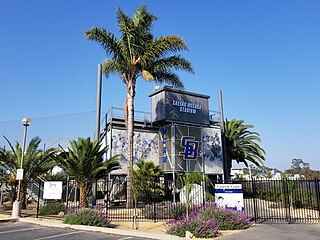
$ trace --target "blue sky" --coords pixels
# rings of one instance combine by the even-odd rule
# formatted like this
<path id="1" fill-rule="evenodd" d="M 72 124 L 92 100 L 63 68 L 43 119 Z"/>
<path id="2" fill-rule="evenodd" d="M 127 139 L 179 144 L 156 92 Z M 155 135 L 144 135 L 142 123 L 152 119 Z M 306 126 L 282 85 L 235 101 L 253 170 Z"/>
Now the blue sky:
<path id="1" fill-rule="evenodd" d="M 247 123 L 255 126 L 254 130 L 260 133 L 262 140 L 261 146 L 267 151 L 266 165 L 282 170 L 290 167 L 292 158 L 300 158 L 310 163 L 312 168 L 320 170 L 319 151 L 319 141 L 320 129 L 316 121 L 320 118 L 319 104 L 320 78 L 320 2 L 316 0 L 250 0 L 158 1 L 67 1 L 14 0 L 2 1 L 0 9 L 0 70 L 1 92 L 0 135 L 5 135 L 12 141 L 21 141 L 23 130 L 20 119 L 25 116 L 29 116 L 34 120 L 29 128 L 28 137 L 40 136 L 48 147 L 60 138 L 92 137 L 94 133 L 97 65 L 107 57 L 98 45 L 83 38 L 84 32 L 94 26 L 101 26 L 117 34 L 116 16 L 115 12 L 118 6 L 130 15 L 141 5 L 147 5 L 149 11 L 159 17 L 152 28 L 155 36 L 176 34 L 182 36 L 190 50 L 181 54 L 192 62 L 196 74 L 179 73 L 187 90 L 210 95 L 210 109 L 218 110 L 217 90 L 222 89 L 225 115 L 228 119 L 243 119 Z M 103 81 L 103 92 L 102 111 L 106 112 L 110 106 L 122 107 L 125 99 L 125 86 L 116 75 Z M 152 90 L 155 84 L 139 79 L 135 104 L 137 110 L 150 111 L 151 104 L 147 96 Z M 0 137 L 0 146 L 5 145 L 4 140 Z"/>

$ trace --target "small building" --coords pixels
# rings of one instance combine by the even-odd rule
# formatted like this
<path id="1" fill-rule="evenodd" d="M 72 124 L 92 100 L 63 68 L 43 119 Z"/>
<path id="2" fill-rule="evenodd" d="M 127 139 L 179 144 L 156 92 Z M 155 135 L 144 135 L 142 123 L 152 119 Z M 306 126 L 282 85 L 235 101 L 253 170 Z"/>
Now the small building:
<path id="1" fill-rule="evenodd" d="M 223 174 L 222 151 L 220 124 L 220 116 L 219 112 L 210 111 L 208 102 L 209 96 L 172 88 L 170 87 L 165 87 L 157 89 L 148 96 L 151 98 L 151 112 L 135 112 L 134 127 L 134 143 L 133 160 L 135 164 L 141 158 L 145 160 L 151 160 L 156 164 L 160 166 L 162 172 L 166 177 L 171 178 L 175 173 L 202 172 L 209 175 L 217 177 Z M 118 108 L 111 108 L 108 112 L 106 117 L 105 136 L 105 143 L 110 146 L 109 157 L 119 154 L 121 163 L 121 169 L 112 173 L 116 175 L 125 175 L 127 172 L 128 150 L 127 151 L 128 143 L 124 119 L 123 110 Z"/>

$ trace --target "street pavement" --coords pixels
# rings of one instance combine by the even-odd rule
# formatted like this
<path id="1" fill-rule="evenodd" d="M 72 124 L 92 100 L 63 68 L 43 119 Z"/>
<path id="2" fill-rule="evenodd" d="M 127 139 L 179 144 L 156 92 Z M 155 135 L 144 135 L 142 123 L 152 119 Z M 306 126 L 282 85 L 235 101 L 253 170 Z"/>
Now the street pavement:
<path id="1" fill-rule="evenodd" d="M 18 222 L 13 223 L 4 223 L 0 224 L 0 239 L 3 240 L 11 239 L 13 240 L 17 239 L 22 240 L 43 240 L 47 239 L 62 240 L 68 239 L 69 240 L 123 240 L 125 239 L 128 240 L 132 239 L 143 240 L 147 240 L 148 238 L 139 237 L 133 236 L 127 236 L 111 234 L 106 233 L 85 231 L 69 229 L 46 227 L 30 223 Z"/>
<path id="2" fill-rule="evenodd" d="M 258 224 L 246 230 L 238 232 L 238 233 L 227 236 L 224 236 L 217 238 L 222 240 L 320 240 L 320 224 Z"/>
<path id="3" fill-rule="evenodd" d="M 159 224 L 150 222 L 147 229 L 145 226 L 138 230 L 119 229 L 111 228 L 106 228 L 77 225 L 62 224 L 61 221 L 48 220 L 44 219 L 24 218 L 16 219 L 16 220 L 9 218 L 6 219 L 0 218 L 0 240 L 13 240 L 17 239 L 22 240 L 26 239 L 31 240 L 36 240 L 55 239 L 60 240 L 64 239 L 73 240 L 98 240 L 102 239 L 119 240 L 142 239 L 180 240 L 185 238 L 183 238 L 166 234 L 158 230 Z M 254 224 L 250 229 L 239 231 L 231 231 L 224 235 L 215 239 L 220 240 L 320 240 L 320 224 L 279 224 Z"/>

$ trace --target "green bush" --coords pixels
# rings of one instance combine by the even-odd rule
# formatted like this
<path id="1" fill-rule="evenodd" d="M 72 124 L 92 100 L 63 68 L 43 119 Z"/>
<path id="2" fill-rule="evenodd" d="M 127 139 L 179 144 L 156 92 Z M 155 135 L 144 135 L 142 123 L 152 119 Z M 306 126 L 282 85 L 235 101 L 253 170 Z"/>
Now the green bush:
<path id="1" fill-rule="evenodd" d="M 54 203 L 50 203 L 46 205 L 40 207 L 39 214 L 42 215 L 56 215 L 60 213 L 60 212 L 64 212 L 65 208 L 63 203 L 56 202 Z"/>
<path id="2" fill-rule="evenodd" d="M 169 217 L 172 219 L 177 219 L 181 216 L 186 213 L 186 206 L 185 204 L 177 203 L 178 204 L 174 204 L 170 207 L 169 212 Z"/>
<path id="3" fill-rule="evenodd" d="M 85 225 L 103 227 L 107 227 L 110 222 L 110 221 L 107 216 L 102 215 L 100 210 L 95 209 L 82 209 L 77 212 L 66 214 L 63 219 L 63 223 L 75 225 Z"/>
<path id="4" fill-rule="evenodd" d="M 181 216 L 186 213 L 186 205 L 184 204 L 178 203 L 172 204 L 174 203 L 163 202 L 161 205 L 160 203 L 153 205 L 154 204 L 149 205 L 145 205 L 145 206 L 142 210 L 143 215 L 148 219 L 155 219 L 153 218 L 162 219 L 177 219 Z"/>
<path id="5" fill-rule="evenodd" d="M 215 202 L 215 196 L 208 192 L 207 191 L 205 197 L 206 195 L 206 202 Z"/>

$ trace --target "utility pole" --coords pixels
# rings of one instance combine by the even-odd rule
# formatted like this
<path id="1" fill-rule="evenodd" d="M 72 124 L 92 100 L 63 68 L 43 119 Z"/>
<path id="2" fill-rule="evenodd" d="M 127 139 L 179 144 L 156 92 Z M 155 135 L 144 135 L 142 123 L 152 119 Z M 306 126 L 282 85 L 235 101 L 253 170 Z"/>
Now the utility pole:
<path id="1" fill-rule="evenodd" d="M 97 80 L 96 107 L 96 124 L 95 131 L 94 140 L 99 140 L 100 138 L 100 125 L 101 107 L 101 97 L 102 73 L 102 64 L 98 64 L 98 75 Z M 92 206 L 96 206 L 96 191 L 97 193 L 96 184 L 97 186 L 96 181 L 98 179 L 94 179 L 94 181 L 92 184 Z"/>
<path id="2" fill-rule="evenodd" d="M 222 98 L 222 90 L 219 90 L 219 101 L 220 117 L 220 121 L 221 137 L 222 141 L 223 161 L 223 182 L 226 183 L 230 181 L 229 170 L 227 161 L 226 150 L 225 132 L 224 116 Z"/>

